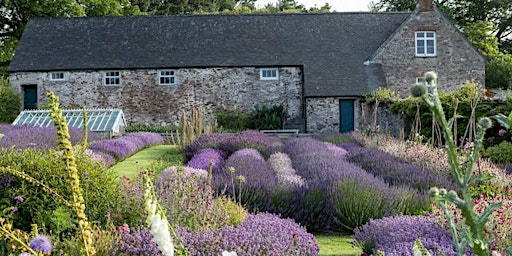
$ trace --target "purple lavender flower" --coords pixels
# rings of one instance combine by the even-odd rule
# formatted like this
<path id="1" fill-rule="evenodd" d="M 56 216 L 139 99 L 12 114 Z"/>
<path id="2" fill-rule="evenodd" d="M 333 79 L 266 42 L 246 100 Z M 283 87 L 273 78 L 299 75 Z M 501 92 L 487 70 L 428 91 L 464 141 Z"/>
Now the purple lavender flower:
<path id="1" fill-rule="evenodd" d="M 319 249 L 316 240 L 313 235 L 307 233 L 306 229 L 289 219 L 282 219 L 275 215 L 265 213 L 261 213 L 256 215 L 250 215 L 241 223 L 236 227 L 226 226 L 219 229 L 199 231 L 189 231 L 182 227 L 177 227 L 176 232 L 181 238 L 185 246 L 189 251 L 191 255 L 221 255 L 223 251 L 228 249 L 237 253 L 237 255 L 305 255 L 318 255 Z"/>
<path id="2" fill-rule="evenodd" d="M 424 216 L 400 216 L 398 217 L 390 217 L 371 221 L 359 228 L 355 229 L 353 237 L 358 243 L 362 245 L 364 252 L 369 253 L 379 250 L 383 251 L 387 255 L 413 255 L 413 245 L 416 239 L 421 238 L 422 243 L 431 255 L 456 255 L 450 236 L 445 229 L 435 222 L 432 218 Z"/>
<path id="3" fill-rule="evenodd" d="M 48 237 L 43 235 L 39 235 L 31 239 L 29 243 L 29 247 L 35 251 L 37 252 L 41 252 L 45 254 L 50 254 L 52 250 L 52 244 Z"/>
<path id="4" fill-rule="evenodd" d="M 2 175 L 1 177 L 0 175 L 0 184 L 2 187 L 7 188 L 11 186 L 11 180 L 12 180 L 10 176 L 6 175 Z"/>
<path id="5" fill-rule="evenodd" d="M 502 129 L 500 129 L 498 133 L 499 136 L 504 136 L 506 134 L 506 130 Z"/>
<path id="6" fill-rule="evenodd" d="M 207 148 L 209 149 L 203 149 L 193 156 L 191 160 L 186 164 L 186 166 L 195 168 L 200 169 L 208 170 L 212 163 L 212 171 L 216 173 L 221 166 L 224 160 L 226 154 L 222 151 L 215 149 Z"/>
<path id="7" fill-rule="evenodd" d="M 12 214 L 18 211 L 18 208 L 13 206 L 9 208 L 8 213 L 8 214 Z"/>
<path id="8" fill-rule="evenodd" d="M 121 255 L 132 256 L 145 255 L 158 256 L 162 255 L 157 245 L 154 241 L 149 229 L 144 227 L 133 229 L 129 232 L 122 232 L 122 238 L 120 242 L 116 241 L 113 247 L 114 249 L 111 255 Z"/>
<path id="9" fill-rule="evenodd" d="M 12 198 L 13 201 L 22 202 L 24 201 L 24 198 L 21 196 L 16 196 Z"/>

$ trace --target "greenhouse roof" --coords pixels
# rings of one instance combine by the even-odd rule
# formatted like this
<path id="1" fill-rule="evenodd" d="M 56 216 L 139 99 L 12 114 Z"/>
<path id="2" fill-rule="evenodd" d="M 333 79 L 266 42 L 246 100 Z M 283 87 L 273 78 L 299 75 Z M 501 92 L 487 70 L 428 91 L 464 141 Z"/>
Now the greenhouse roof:
<path id="1" fill-rule="evenodd" d="M 126 123 L 122 109 L 87 109 L 87 126 L 89 131 L 108 131 L 119 132 L 119 126 L 126 126 Z M 27 125 L 43 127 L 53 126 L 53 123 L 51 119 L 49 110 L 25 110 L 21 112 L 13 123 L 13 125 Z M 66 119 L 68 127 L 83 128 L 83 109 L 69 109 L 67 110 L 62 110 L 62 115 Z"/>

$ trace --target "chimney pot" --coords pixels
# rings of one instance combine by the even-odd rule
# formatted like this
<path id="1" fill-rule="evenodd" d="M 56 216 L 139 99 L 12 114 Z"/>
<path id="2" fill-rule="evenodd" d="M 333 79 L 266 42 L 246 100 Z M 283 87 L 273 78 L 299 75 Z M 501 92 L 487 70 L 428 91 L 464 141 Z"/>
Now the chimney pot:
<path id="1" fill-rule="evenodd" d="M 433 11 L 433 5 L 432 0 L 418 0 L 417 3 L 417 8 L 418 8 L 420 12 L 424 12 Z"/>

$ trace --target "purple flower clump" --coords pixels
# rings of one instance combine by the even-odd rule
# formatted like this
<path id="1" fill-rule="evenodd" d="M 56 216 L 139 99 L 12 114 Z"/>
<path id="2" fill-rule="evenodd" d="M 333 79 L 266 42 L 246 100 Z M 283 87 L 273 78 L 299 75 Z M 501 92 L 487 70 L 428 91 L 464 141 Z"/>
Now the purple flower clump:
<path id="1" fill-rule="evenodd" d="M 243 205 L 249 210 L 264 211 L 270 210 L 271 197 L 273 189 L 277 184 L 277 178 L 271 166 L 263 157 L 260 152 L 254 149 L 242 149 L 233 153 L 225 162 L 224 167 L 224 171 L 219 173 L 214 173 L 213 180 L 217 188 L 224 188 L 227 186 L 226 192 L 231 193 L 234 184 L 236 190 L 235 195 L 230 195 L 235 198 L 241 200 Z M 232 179 L 239 176 L 245 177 L 245 182 L 241 184 L 235 180 L 232 185 Z M 230 167 L 234 168 L 235 172 L 231 174 L 227 171 Z M 238 197 L 241 189 L 241 198 Z"/>
<path id="2" fill-rule="evenodd" d="M 131 133 L 121 137 L 115 139 L 99 141 L 89 146 L 89 150 L 90 149 L 96 152 L 98 151 L 110 154 L 118 159 L 123 159 L 135 153 L 139 150 L 145 147 L 159 143 L 159 141 L 163 142 L 163 139 L 159 134 L 149 135 L 153 133 L 145 132 L 138 132 L 136 133 Z"/>
<path id="3" fill-rule="evenodd" d="M 360 147 L 360 148 L 351 150 L 347 157 L 348 160 L 360 166 L 367 171 L 382 178 L 389 184 L 398 186 L 403 185 L 409 186 L 423 192 L 427 191 L 432 187 L 441 187 L 449 189 L 456 189 L 455 185 L 445 176 L 440 173 L 427 169 L 425 169 L 416 164 L 408 163 L 403 160 L 381 150 L 375 148 L 371 148 Z"/>
<path id="4" fill-rule="evenodd" d="M 226 154 L 220 150 L 208 148 L 207 149 L 203 149 L 193 156 L 191 160 L 186 164 L 186 166 L 195 168 L 200 169 L 208 170 L 211 162 L 212 166 L 212 171 L 216 173 L 221 166 L 223 162 Z"/>
<path id="5" fill-rule="evenodd" d="M 387 255 L 413 255 L 413 244 L 420 237 L 423 245 L 429 251 L 431 255 L 456 255 L 453 246 L 451 238 L 445 229 L 435 222 L 435 220 L 426 216 L 398 216 L 396 217 L 389 217 L 371 221 L 363 226 L 354 230 L 353 238 L 362 246 L 364 252 L 369 253 L 375 252 L 378 250 L 382 251 Z"/>
<path id="6" fill-rule="evenodd" d="M 112 255 L 119 255 L 134 256 L 145 255 L 158 256 L 162 255 L 157 245 L 153 240 L 153 236 L 148 228 L 144 227 L 141 227 L 121 232 L 122 237 L 120 242 L 116 241 L 116 244 L 113 245 L 114 250 L 112 251 Z"/>
<path id="7" fill-rule="evenodd" d="M 31 239 L 29 243 L 29 247 L 33 250 L 37 252 L 41 252 L 45 254 L 50 254 L 52 250 L 52 244 L 48 237 L 43 235 L 39 235 Z"/>
<path id="8" fill-rule="evenodd" d="M 239 255 L 306 255 L 311 256 L 318 255 L 319 249 L 316 240 L 313 235 L 306 232 L 305 228 L 297 224 L 293 220 L 287 219 L 282 219 L 275 215 L 265 213 L 261 213 L 256 215 L 250 215 L 243 220 L 237 227 L 226 226 L 216 230 L 207 230 L 190 232 L 183 228 L 177 228 L 176 232 L 181 238 L 185 246 L 189 251 L 191 255 L 221 255 L 222 251 L 226 250 L 235 252 Z"/>
<path id="9" fill-rule="evenodd" d="M 418 204 L 420 208 L 428 206 L 422 198 L 409 189 L 390 186 L 381 179 L 367 172 L 360 167 L 349 162 L 343 157 L 332 153 L 325 143 L 311 138 L 293 138 L 285 141 L 285 150 L 290 157 L 297 174 L 306 179 L 308 187 L 301 202 L 302 208 L 291 216 L 286 216 L 293 218 L 310 230 L 320 231 L 342 229 L 351 229 L 367 222 L 368 220 L 401 213 L 406 209 L 412 208 L 412 205 Z"/>
<path id="10" fill-rule="evenodd" d="M 270 136 L 257 131 L 245 131 L 240 133 L 230 134 L 205 134 L 201 136 L 185 148 L 184 154 L 187 159 L 191 159 L 196 153 L 203 149 L 208 148 L 218 149 L 226 152 L 227 156 L 241 149 L 248 148 L 256 149 L 266 158 L 272 154 L 278 152 L 282 152 L 283 148 L 283 143 L 281 139 L 276 137 Z"/>
<path id="11" fill-rule="evenodd" d="M 48 127 L 20 126 L 16 126 L 4 124 L 0 124 L 0 133 L 5 135 L 0 141 L 0 148 L 9 148 L 14 147 L 21 150 L 28 148 L 32 148 L 40 150 L 46 150 L 57 147 L 56 134 L 56 130 L 53 126 Z M 77 128 L 69 127 L 69 131 L 72 144 L 75 145 L 82 142 L 83 138 L 83 130 Z M 89 133 L 88 140 L 91 142 L 98 140 L 98 136 L 93 133 Z"/>

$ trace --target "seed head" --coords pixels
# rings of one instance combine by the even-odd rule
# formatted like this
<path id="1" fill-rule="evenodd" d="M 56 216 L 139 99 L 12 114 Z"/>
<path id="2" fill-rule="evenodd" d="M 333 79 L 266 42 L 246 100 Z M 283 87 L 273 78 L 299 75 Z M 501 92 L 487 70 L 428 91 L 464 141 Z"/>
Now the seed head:
<path id="1" fill-rule="evenodd" d="M 412 96 L 415 97 L 421 97 L 427 93 L 427 88 L 425 84 L 415 84 L 411 89 L 410 91 Z"/>

